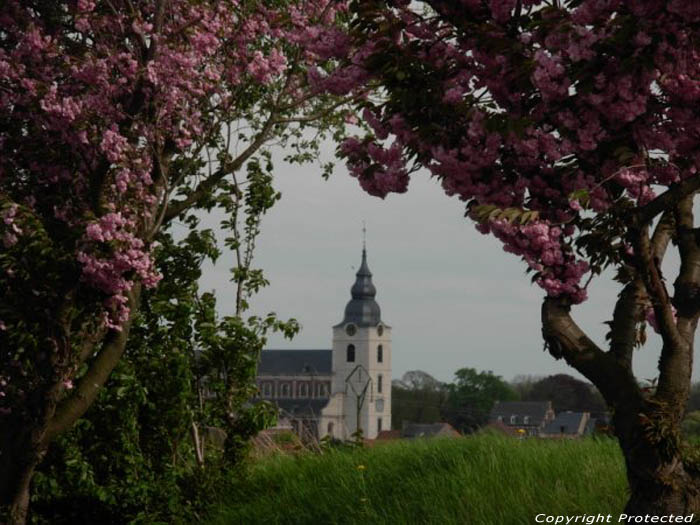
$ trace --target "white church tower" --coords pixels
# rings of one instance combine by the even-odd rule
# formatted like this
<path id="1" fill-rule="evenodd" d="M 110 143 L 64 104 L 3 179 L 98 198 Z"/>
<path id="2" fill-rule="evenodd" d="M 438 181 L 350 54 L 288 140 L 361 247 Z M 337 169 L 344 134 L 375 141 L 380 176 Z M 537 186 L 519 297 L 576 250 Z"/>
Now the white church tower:
<path id="1" fill-rule="evenodd" d="M 343 438 L 348 439 L 359 429 L 365 439 L 374 439 L 381 430 L 391 430 L 391 328 L 382 322 L 380 308 L 375 299 L 376 289 L 372 282 L 372 275 L 368 267 L 366 249 L 363 245 L 361 265 L 356 274 L 356 280 L 351 289 L 351 299 L 347 304 L 342 322 L 333 327 L 333 380 L 332 391 L 342 395 L 344 421 Z"/>

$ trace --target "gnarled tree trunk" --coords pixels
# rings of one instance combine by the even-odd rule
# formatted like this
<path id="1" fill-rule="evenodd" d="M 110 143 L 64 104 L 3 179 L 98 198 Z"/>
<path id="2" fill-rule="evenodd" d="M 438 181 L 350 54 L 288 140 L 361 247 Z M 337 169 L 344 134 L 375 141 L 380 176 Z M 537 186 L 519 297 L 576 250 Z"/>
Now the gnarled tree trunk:
<path id="1" fill-rule="evenodd" d="M 630 498 L 624 510 L 629 515 L 646 515 L 657 516 L 673 514 L 686 516 L 700 513 L 700 476 L 693 464 L 683 457 L 682 445 L 679 436 L 679 420 L 676 416 L 683 413 L 684 407 L 666 407 L 657 405 L 652 402 L 647 402 L 638 407 L 619 407 L 613 421 L 616 433 L 624 456 L 630 492 Z"/>
<path id="2" fill-rule="evenodd" d="M 680 434 L 680 424 L 684 415 L 691 374 L 682 367 L 676 378 L 663 373 L 665 383 L 673 385 L 673 395 L 668 395 L 660 388 L 642 388 L 632 374 L 630 353 L 634 347 L 634 339 L 625 338 L 624 330 L 628 328 L 635 315 L 630 300 L 638 283 L 631 283 L 622 294 L 612 323 L 611 350 L 606 352 L 597 347 L 571 319 L 568 305 L 556 299 L 546 298 L 542 309 L 543 333 L 549 351 L 556 358 L 563 358 L 598 387 L 613 412 L 613 426 L 625 460 L 630 497 L 624 511 L 629 515 L 648 515 L 652 516 L 700 514 L 700 471 L 683 456 L 683 446 Z M 672 350 L 677 355 L 692 355 L 692 350 L 688 344 L 685 348 Z M 627 337 L 633 337 L 630 330 Z"/>

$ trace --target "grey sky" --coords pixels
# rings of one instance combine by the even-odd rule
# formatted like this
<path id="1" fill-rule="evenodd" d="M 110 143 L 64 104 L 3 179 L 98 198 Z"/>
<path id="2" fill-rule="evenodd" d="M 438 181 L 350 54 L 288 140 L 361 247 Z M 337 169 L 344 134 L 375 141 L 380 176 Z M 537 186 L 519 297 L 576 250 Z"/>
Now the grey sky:
<path id="1" fill-rule="evenodd" d="M 452 381 L 454 371 L 462 367 L 491 370 L 507 379 L 519 374 L 577 373 L 543 351 L 539 320 L 542 291 L 524 273 L 524 262 L 502 250 L 500 241 L 477 232 L 471 222 L 464 219 L 464 203 L 444 195 L 438 182 L 421 173 L 414 175 L 407 194 L 391 195 L 384 200 L 368 196 L 340 164 L 329 181 L 323 180 L 317 167 L 288 166 L 278 162 L 275 186 L 283 193 L 282 199 L 264 220 L 254 266 L 261 267 L 272 284 L 253 300 L 254 313 L 276 312 L 281 318 L 295 317 L 304 328 L 292 342 L 277 336 L 270 337 L 268 348 L 331 348 L 331 326 L 341 321 L 361 255 L 363 219 L 367 224 L 368 262 L 374 278 L 383 320 L 393 327 L 393 378 L 413 369 L 421 369 L 444 381 Z M 574 310 L 575 318 L 594 340 L 603 343 L 606 326 L 601 323 L 610 318 L 618 284 L 602 277 L 589 286 L 589 301 Z M 222 315 L 231 312 L 229 273 L 232 261 L 231 255 L 223 255 L 215 267 L 208 266 L 201 281 L 202 290 L 216 289 Z M 648 344 L 635 355 L 635 370 L 640 378 L 655 377 L 660 339 L 650 332 Z"/>

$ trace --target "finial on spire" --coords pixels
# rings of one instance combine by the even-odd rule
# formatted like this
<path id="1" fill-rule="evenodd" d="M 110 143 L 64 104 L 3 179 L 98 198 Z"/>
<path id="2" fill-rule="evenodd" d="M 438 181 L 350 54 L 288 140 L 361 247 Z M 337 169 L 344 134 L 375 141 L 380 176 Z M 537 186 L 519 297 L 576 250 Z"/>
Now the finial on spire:
<path id="1" fill-rule="evenodd" d="M 362 225 L 363 223 L 362 233 L 363 231 L 363 251 L 367 250 L 366 249 L 366 224 L 364 220 L 363 219 Z"/>

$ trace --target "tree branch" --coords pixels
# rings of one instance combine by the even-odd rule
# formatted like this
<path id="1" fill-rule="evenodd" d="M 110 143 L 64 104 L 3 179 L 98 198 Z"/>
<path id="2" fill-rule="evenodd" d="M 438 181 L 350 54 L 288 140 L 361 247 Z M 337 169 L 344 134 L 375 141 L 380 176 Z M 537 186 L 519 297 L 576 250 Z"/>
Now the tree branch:
<path id="1" fill-rule="evenodd" d="M 641 228 L 649 223 L 659 214 L 669 209 L 673 209 L 675 205 L 689 195 L 693 194 L 700 189 L 700 174 L 686 179 L 679 183 L 671 185 L 668 190 L 661 194 L 645 205 L 636 209 L 634 213 L 634 220 L 636 227 Z"/>
<path id="2" fill-rule="evenodd" d="M 638 323 L 642 318 L 644 300 L 647 296 L 641 278 L 636 278 L 624 287 L 615 306 L 611 325 L 610 340 L 610 352 L 622 366 L 631 371 L 633 353 L 637 337 L 636 328 Z"/>
<path id="3" fill-rule="evenodd" d="M 99 353 L 86 373 L 81 379 L 73 394 L 69 397 L 60 402 L 44 436 L 44 442 L 48 444 L 55 437 L 72 426 L 74 422 L 84 414 L 94 401 L 105 382 L 121 357 L 125 349 L 131 325 L 139 305 L 141 288 L 141 283 L 136 283 L 128 294 L 131 313 L 130 318 L 122 327 L 121 332 L 113 331 L 109 333 Z"/>
<path id="4" fill-rule="evenodd" d="M 674 284 L 674 304 L 678 310 L 678 320 L 679 330 L 682 326 L 684 339 L 692 344 L 693 334 L 685 332 L 686 325 L 689 321 L 696 320 L 700 309 L 700 249 L 697 236 L 698 232 L 694 229 L 693 196 L 689 196 L 678 204 L 675 210 L 676 233 L 681 261 L 681 265 L 678 277 Z"/>
<path id="5" fill-rule="evenodd" d="M 565 299 L 548 297 L 544 301 L 542 307 L 542 332 L 547 348 L 552 356 L 558 359 L 563 357 L 567 363 L 596 385 L 609 404 L 614 407 L 623 401 L 628 402 L 630 398 L 641 399 L 641 392 L 630 369 L 619 363 L 613 356 L 602 351 L 583 331 L 574 321 L 570 314 L 570 306 Z"/>
<path id="6" fill-rule="evenodd" d="M 313 122 L 324 118 L 332 114 L 335 109 L 354 100 L 359 98 L 358 94 L 350 97 L 345 97 L 322 111 L 304 116 L 294 117 L 275 119 L 273 123 L 276 125 L 278 124 L 301 123 Z"/>
<path id="7" fill-rule="evenodd" d="M 681 259 L 681 266 L 679 274 L 674 284 L 675 292 L 673 302 L 677 309 L 677 320 L 674 324 L 678 334 L 678 340 L 671 344 L 664 341 L 659 362 L 659 379 L 656 393 L 656 397 L 684 409 L 689 392 L 692 369 L 693 345 L 700 306 L 700 254 L 694 230 L 693 203 L 693 195 L 683 198 L 675 208 L 676 233 Z"/>
<path id="8" fill-rule="evenodd" d="M 235 159 L 231 162 L 221 166 L 214 174 L 208 177 L 197 186 L 193 193 L 183 200 L 175 201 L 169 205 L 165 213 L 163 223 L 167 223 L 188 209 L 212 190 L 222 180 L 230 173 L 238 171 L 249 158 L 267 141 L 269 133 L 274 125 L 273 112 L 268 119 L 262 129 L 257 135 L 251 144 Z"/>
<path id="9" fill-rule="evenodd" d="M 675 221 L 673 211 L 667 210 L 662 216 L 656 227 L 651 240 L 651 248 L 654 259 L 658 261 L 659 267 L 664 258 L 669 243 L 675 232 Z"/>
<path id="10" fill-rule="evenodd" d="M 648 296 L 642 279 L 638 275 L 622 289 L 615 307 L 611 324 L 610 341 L 610 351 L 622 365 L 631 368 L 634 348 L 637 338 L 636 327 L 643 317 L 643 307 L 648 303 Z M 666 252 L 669 243 L 675 231 L 673 214 L 667 210 L 658 222 L 651 240 L 651 249 L 656 266 L 660 267 Z"/>
<path id="11" fill-rule="evenodd" d="M 677 329 L 669 295 L 661 275 L 657 260 L 653 259 L 651 242 L 648 235 L 648 225 L 637 231 L 632 230 L 634 237 L 634 246 L 638 269 L 652 304 L 661 335 L 665 346 L 676 347 L 682 344 L 682 340 Z"/>

